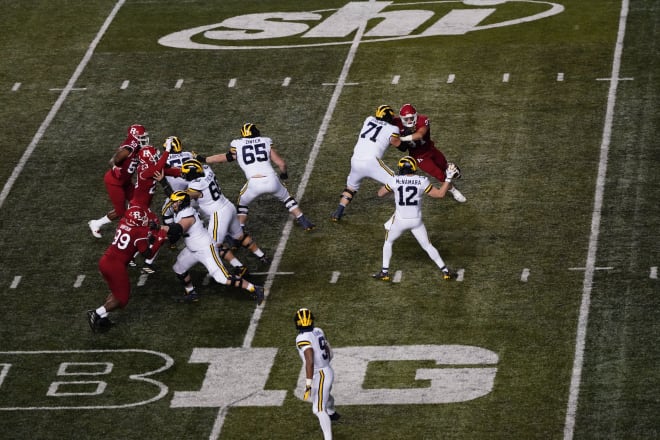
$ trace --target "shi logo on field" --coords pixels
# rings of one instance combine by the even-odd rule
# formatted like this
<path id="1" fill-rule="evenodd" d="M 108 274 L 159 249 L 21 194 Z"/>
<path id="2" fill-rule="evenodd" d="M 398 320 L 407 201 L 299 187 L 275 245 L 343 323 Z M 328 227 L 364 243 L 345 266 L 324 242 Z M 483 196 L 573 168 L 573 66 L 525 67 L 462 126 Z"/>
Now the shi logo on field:
<path id="1" fill-rule="evenodd" d="M 272 12 L 249 14 L 227 18 L 221 22 L 179 31 L 160 38 L 158 43 L 172 48 L 218 50 L 292 48 L 351 44 L 353 32 L 364 27 L 363 43 L 452 35 L 461 35 L 471 32 L 518 24 L 550 17 L 565 11 L 563 6 L 554 2 L 531 0 L 435 0 L 429 1 L 398 3 L 391 1 L 353 1 L 338 9 L 325 9 L 307 12 Z M 483 24 L 495 11 L 502 12 L 504 16 L 517 18 Z M 519 12 L 521 3 L 527 4 L 526 11 L 535 10 L 531 15 L 523 15 Z M 199 42 L 202 36 L 207 42 Z M 412 9 L 420 6 L 426 9 Z M 313 41 L 324 38 L 323 42 Z"/>

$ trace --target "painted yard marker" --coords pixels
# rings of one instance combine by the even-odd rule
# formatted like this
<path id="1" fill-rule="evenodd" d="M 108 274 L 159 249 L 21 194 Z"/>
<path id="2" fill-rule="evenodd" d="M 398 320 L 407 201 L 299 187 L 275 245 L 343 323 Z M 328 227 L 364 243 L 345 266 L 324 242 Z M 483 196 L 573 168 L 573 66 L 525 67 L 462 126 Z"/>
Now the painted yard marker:
<path id="1" fill-rule="evenodd" d="M 330 283 L 334 284 L 338 281 L 340 274 L 340 272 L 338 271 L 333 271 L 332 274 L 331 278 Z"/>
<path id="2" fill-rule="evenodd" d="M 130 83 L 130 81 L 125 79 L 120 87 L 121 90 L 123 90 L 127 89 Z"/>
<path id="3" fill-rule="evenodd" d="M 85 275 L 78 275 L 75 282 L 74 283 L 73 287 L 76 288 L 80 288 L 85 278 Z"/>
<path id="4" fill-rule="evenodd" d="M 183 84 L 184 80 L 182 79 L 178 79 L 174 87 L 176 88 L 174 89 L 180 89 Z"/>
<path id="5" fill-rule="evenodd" d="M 447 83 L 450 84 L 454 82 L 455 80 L 455 74 L 451 73 L 453 74 L 449 74 L 447 79 Z"/>
<path id="6" fill-rule="evenodd" d="M 137 286 L 144 286 L 147 280 L 149 275 L 147 274 L 141 274 L 138 279 Z"/>
<path id="7" fill-rule="evenodd" d="M 399 83 L 400 77 L 400 75 L 395 75 L 392 80 L 391 84 L 395 85 Z"/>
<path id="8" fill-rule="evenodd" d="M 464 280 L 464 276 L 465 270 L 463 269 L 459 269 L 457 272 L 457 276 L 456 281 L 461 282 Z"/>
<path id="9" fill-rule="evenodd" d="M 650 270 L 650 275 L 648 276 L 652 279 L 658 279 L 658 268 L 657 266 L 653 266 Z"/>
<path id="10" fill-rule="evenodd" d="M 510 74 L 508 73 L 504 73 L 502 78 L 502 82 L 507 83 L 508 83 L 510 78 Z"/>
<path id="11" fill-rule="evenodd" d="M 291 79 L 290 77 L 285 77 L 283 81 L 282 86 L 285 87 L 289 86 Z"/>
<path id="12" fill-rule="evenodd" d="M 230 88 L 232 88 L 236 86 L 237 80 L 236 78 L 231 78 L 228 84 L 229 89 Z"/>
<path id="13" fill-rule="evenodd" d="M 11 89 L 13 92 L 18 91 L 21 86 L 21 84 L 20 82 L 16 82 L 12 87 L 12 89 Z"/>
<path id="14" fill-rule="evenodd" d="M 522 271 L 521 277 L 521 281 L 523 282 L 527 282 L 530 274 L 530 272 L 529 268 L 524 268 Z"/>
<path id="15" fill-rule="evenodd" d="M 22 278 L 22 276 L 15 276 L 10 286 L 11 289 L 16 289 L 19 284 Z"/>
<path id="16" fill-rule="evenodd" d="M 564 73 L 561 72 L 557 74 L 557 79 L 555 79 L 559 82 L 563 81 L 564 79 Z"/>
<path id="17" fill-rule="evenodd" d="M 397 270 L 394 275 L 392 279 L 392 282 L 395 283 L 400 283 L 402 278 L 402 272 L 401 270 Z"/>

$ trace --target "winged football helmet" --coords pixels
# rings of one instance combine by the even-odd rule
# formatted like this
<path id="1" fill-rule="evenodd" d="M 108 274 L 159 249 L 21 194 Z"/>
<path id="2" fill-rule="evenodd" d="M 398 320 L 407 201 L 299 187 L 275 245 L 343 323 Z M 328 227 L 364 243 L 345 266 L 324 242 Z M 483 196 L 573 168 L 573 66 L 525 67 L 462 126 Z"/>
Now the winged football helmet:
<path id="1" fill-rule="evenodd" d="M 259 137 L 260 136 L 260 132 L 256 125 L 252 123 L 246 123 L 242 126 L 241 131 L 241 136 L 245 138 Z"/>
<path id="2" fill-rule="evenodd" d="M 149 218 L 148 213 L 144 209 L 140 207 L 135 206 L 130 208 L 125 212 L 124 217 L 124 223 L 129 226 L 133 227 L 144 226 L 148 226 L 149 222 Z"/>
<path id="3" fill-rule="evenodd" d="M 192 181 L 200 177 L 206 176 L 205 174 L 202 163 L 195 159 L 189 159 L 182 164 L 181 169 L 181 173 L 185 180 Z"/>
<path id="4" fill-rule="evenodd" d="M 301 330 L 312 329 L 314 322 L 314 317 L 312 313 L 309 309 L 305 308 L 300 308 L 296 313 L 294 317 L 294 321 L 297 329 Z"/>
<path id="5" fill-rule="evenodd" d="M 399 114 L 403 125 L 408 128 L 415 128 L 417 121 L 417 112 L 414 106 L 410 104 L 406 104 L 401 107 Z"/>
<path id="6" fill-rule="evenodd" d="M 128 129 L 128 136 L 136 139 L 142 147 L 149 145 L 149 134 L 144 126 L 139 124 L 132 124 Z"/>
<path id="7" fill-rule="evenodd" d="M 191 199 L 189 194 L 185 191 L 177 191 L 170 194 L 169 201 L 168 205 L 172 206 L 173 209 L 177 212 L 186 208 L 191 205 Z M 175 210 L 174 205 L 178 202 L 180 202 L 177 208 Z"/>
<path id="8" fill-rule="evenodd" d="M 179 138 L 175 136 L 169 136 L 164 143 L 163 146 L 164 147 L 166 146 L 167 140 L 171 140 L 171 152 L 174 153 L 181 153 L 182 151 L 182 144 Z"/>
<path id="9" fill-rule="evenodd" d="M 410 156 L 406 156 L 401 158 L 398 162 L 398 169 L 400 175 L 412 174 L 416 172 L 418 168 L 418 164 L 416 159 Z"/>
<path id="10" fill-rule="evenodd" d="M 377 108 L 377 109 L 375 113 L 375 117 L 380 120 L 382 120 L 391 123 L 395 115 L 395 114 L 393 110 L 390 106 L 386 105 L 382 105 Z"/>

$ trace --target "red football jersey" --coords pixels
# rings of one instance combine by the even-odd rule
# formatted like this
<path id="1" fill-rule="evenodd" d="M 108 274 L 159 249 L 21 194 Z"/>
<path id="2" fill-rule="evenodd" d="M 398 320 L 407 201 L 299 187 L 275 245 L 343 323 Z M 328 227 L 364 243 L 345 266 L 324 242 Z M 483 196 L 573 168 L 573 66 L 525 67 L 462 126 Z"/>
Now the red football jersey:
<path id="1" fill-rule="evenodd" d="M 408 150 L 412 153 L 418 150 L 418 152 L 425 151 L 431 149 L 435 147 L 434 142 L 431 138 L 430 120 L 426 115 L 418 114 L 417 119 L 415 126 L 415 131 L 425 126 L 428 127 L 427 132 L 423 138 L 414 142 L 415 146 Z M 406 128 L 402 123 L 400 117 L 395 117 L 393 123 L 399 127 L 400 132 L 402 136 L 405 134 L 412 134 L 405 131 L 409 128 Z"/>

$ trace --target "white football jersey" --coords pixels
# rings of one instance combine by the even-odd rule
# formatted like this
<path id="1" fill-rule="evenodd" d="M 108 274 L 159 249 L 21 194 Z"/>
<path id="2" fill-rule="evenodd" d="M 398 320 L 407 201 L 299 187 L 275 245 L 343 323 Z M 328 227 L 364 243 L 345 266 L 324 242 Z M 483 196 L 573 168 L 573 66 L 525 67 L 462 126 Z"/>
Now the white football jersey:
<path id="1" fill-rule="evenodd" d="M 390 144 L 390 139 L 392 135 L 399 136 L 399 128 L 385 121 L 380 120 L 373 116 L 368 116 L 365 120 L 354 148 L 353 157 L 359 159 L 382 158 Z"/>
<path id="2" fill-rule="evenodd" d="M 175 214 L 174 218 L 174 222 L 180 222 L 182 218 L 191 217 L 195 217 L 195 222 L 184 235 L 184 239 L 186 247 L 193 251 L 198 251 L 206 249 L 212 245 L 212 240 L 206 228 L 200 218 L 196 210 L 193 207 L 189 206 Z"/>
<path id="3" fill-rule="evenodd" d="M 223 195 L 222 191 L 213 171 L 208 165 L 204 165 L 204 170 L 205 176 L 196 179 L 188 183 L 188 188 L 201 192 L 202 196 L 196 199 L 200 210 L 205 216 L 212 216 L 214 212 L 220 211 L 222 207 L 231 202 Z"/>
<path id="4" fill-rule="evenodd" d="M 233 140 L 230 145 L 230 151 L 236 154 L 236 159 L 244 173 L 247 179 L 257 176 L 262 176 L 277 175 L 271 163 L 270 156 L 271 147 L 272 143 L 272 139 L 267 137 L 257 137 L 253 138 L 242 138 Z"/>
<path id="5" fill-rule="evenodd" d="M 423 196 L 432 189 L 432 185 L 426 176 L 412 174 L 410 175 L 398 175 L 392 176 L 386 186 L 387 189 L 394 192 L 395 202 L 395 216 L 402 219 L 421 218 L 422 214 L 422 208 Z"/>
<path id="6" fill-rule="evenodd" d="M 296 338 L 296 345 L 299 354 L 303 362 L 305 362 L 304 351 L 312 347 L 314 351 L 314 369 L 316 370 L 330 366 L 331 356 L 331 352 L 322 329 L 317 327 L 315 327 L 310 331 L 299 333 Z"/>

